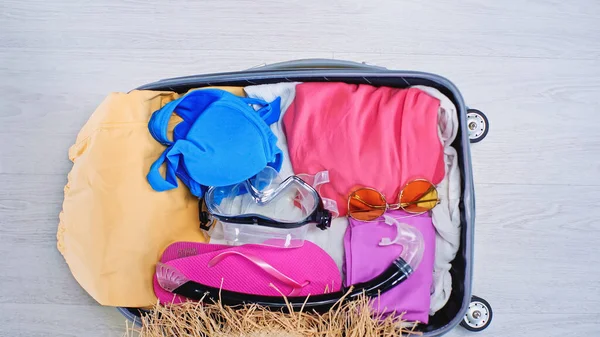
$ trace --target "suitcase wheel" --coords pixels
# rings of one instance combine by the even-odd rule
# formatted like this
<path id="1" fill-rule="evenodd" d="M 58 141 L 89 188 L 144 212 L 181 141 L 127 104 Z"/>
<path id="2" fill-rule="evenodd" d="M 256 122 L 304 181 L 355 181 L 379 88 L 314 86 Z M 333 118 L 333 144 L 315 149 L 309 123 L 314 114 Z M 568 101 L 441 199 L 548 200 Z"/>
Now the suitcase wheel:
<path id="1" fill-rule="evenodd" d="M 480 111 L 476 109 L 467 109 L 467 123 L 469 134 L 470 143 L 475 143 L 479 142 L 484 139 L 487 135 L 489 128 L 489 122 L 486 116 Z"/>
<path id="2" fill-rule="evenodd" d="M 149 312 L 148 310 L 133 308 L 117 307 L 117 311 L 118 311 L 126 318 L 131 322 L 133 323 L 135 327 L 140 328 L 142 325 L 141 320 L 141 316 L 148 314 Z"/>
<path id="3" fill-rule="evenodd" d="M 470 331 L 476 332 L 481 331 L 487 328 L 491 322 L 493 317 L 492 309 L 489 303 L 485 300 L 481 298 L 476 296 L 472 296 L 470 304 L 466 314 L 460 324 L 461 326 Z"/>

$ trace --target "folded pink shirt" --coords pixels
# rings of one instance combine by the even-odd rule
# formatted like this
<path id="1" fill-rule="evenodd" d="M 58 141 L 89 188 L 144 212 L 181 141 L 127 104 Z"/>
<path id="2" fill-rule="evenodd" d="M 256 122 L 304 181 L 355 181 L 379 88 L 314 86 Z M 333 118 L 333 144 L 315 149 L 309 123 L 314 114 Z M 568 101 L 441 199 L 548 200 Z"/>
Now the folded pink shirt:
<path id="1" fill-rule="evenodd" d="M 401 188 L 411 179 L 424 178 L 436 184 L 444 178 L 443 148 L 438 135 L 438 119 L 439 100 L 418 89 L 400 89 L 340 83 L 303 83 L 296 86 L 296 96 L 283 119 L 293 171 L 313 174 L 325 170 L 329 171 L 330 183 L 322 187 L 320 192 L 323 197 L 337 200 L 341 217 L 347 213 L 347 196 L 353 189 L 363 186 L 375 188 L 384 194 L 389 203 L 396 203 Z"/>

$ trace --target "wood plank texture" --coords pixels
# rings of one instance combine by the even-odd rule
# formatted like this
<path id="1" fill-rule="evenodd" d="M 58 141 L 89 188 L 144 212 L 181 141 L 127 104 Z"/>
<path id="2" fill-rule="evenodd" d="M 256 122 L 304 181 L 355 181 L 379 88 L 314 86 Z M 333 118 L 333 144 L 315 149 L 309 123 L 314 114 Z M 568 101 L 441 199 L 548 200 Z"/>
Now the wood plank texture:
<path id="1" fill-rule="evenodd" d="M 211 72 L 241 70 L 262 64 L 301 58 L 331 58 L 362 61 L 391 68 L 418 70 L 444 75 L 458 85 L 468 105 L 486 112 L 491 124 L 489 137 L 472 148 L 477 197 L 474 293 L 490 301 L 496 317 L 484 336 L 600 336 L 600 223 L 600 134 L 597 130 L 600 120 L 600 2 L 589 0 L 563 1 L 421 1 L 271 1 L 139 1 L 4 0 L 0 5 L 0 139 L 0 254 L 0 326 L 0 336 L 120 336 L 124 330 L 124 318 L 113 309 L 99 306 L 76 283 L 54 244 L 66 175 L 71 166 L 66 153 L 81 126 L 109 91 L 124 91 L 161 78 Z M 458 327 L 449 336 L 468 336 L 468 332 Z"/>

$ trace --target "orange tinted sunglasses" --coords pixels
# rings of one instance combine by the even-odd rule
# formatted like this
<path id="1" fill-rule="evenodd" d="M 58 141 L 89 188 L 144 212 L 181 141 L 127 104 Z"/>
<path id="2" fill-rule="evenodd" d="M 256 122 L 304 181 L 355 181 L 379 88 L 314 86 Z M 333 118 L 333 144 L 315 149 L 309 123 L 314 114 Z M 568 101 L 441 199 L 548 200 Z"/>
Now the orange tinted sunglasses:
<path id="1" fill-rule="evenodd" d="M 373 220 L 381 216 L 388 210 L 392 210 L 401 209 L 409 213 L 418 214 L 426 212 L 434 208 L 439 202 L 438 194 L 437 190 L 433 184 L 427 180 L 423 179 L 417 179 L 409 182 L 403 187 L 398 196 L 398 203 L 394 204 L 388 204 L 384 195 L 375 189 L 364 187 L 357 189 L 350 193 L 348 200 L 348 215 L 356 220 L 365 221 Z"/>

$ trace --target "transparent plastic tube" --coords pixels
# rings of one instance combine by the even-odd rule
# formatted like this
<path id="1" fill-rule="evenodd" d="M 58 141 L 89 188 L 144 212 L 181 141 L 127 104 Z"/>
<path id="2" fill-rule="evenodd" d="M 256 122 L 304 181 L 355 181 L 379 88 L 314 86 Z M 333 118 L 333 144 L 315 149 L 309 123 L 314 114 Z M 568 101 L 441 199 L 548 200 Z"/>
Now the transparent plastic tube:
<path id="1" fill-rule="evenodd" d="M 403 249 L 400 256 L 406 263 L 408 263 L 413 270 L 417 269 L 423 257 L 424 249 L 424 240 L 420 231 L 414 227 L 407 224 L 399 222 L 398 220 L 388 215 L 384 215 L 385 223 L 389 225 L 395 225 L 397 230 L 396 237 L 393 239 L 386 237 L 382 238 L 379 244 L 381 246 L 386 246 L 394 244 L 402 245 Z"/>

